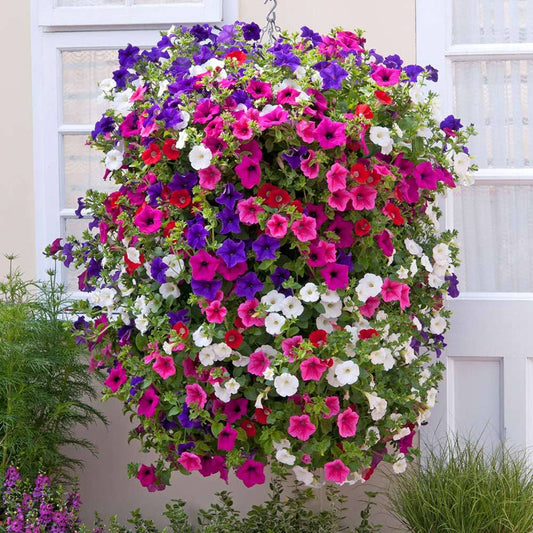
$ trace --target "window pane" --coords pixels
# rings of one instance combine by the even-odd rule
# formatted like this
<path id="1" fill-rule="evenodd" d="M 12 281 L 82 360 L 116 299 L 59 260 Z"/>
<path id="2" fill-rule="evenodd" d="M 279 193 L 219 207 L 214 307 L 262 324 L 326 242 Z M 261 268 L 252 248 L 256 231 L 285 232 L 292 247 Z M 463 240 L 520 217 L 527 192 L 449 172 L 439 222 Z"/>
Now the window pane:
<path id="1" fill-rule="evenodd" d="M 500 43 L 529 42 L 533 41 L 533 3 L 529 0 L 453 0 L 453 43 Z"/>
<path id="2" fill-rule="evenodd" d="M 99 97 L 101 92 L 97 84 L 104 79 L 112 77 L 112 72 L 118 67 L 117 50 L 83 50 L 81 51 L 62 51 L 62 61 L 63 85 L 63 123 L 68 124 L 92 124 L 99 119 L 102 113 L 108 106 L 109 102 Z"/>
<path id="3" fill-rule="evenodd" d="M 459 232 L 459 241 L 462 251 L 462 262 L 458 273 L 461 291 L 502 292 L 533 292 L 533 213 L 533 185 L 495 185 L 475 185 L 468 188 L 460 188 L 454 192 L 454 226 Z"/>
<path id="4" fill-rule="evenodd" d="M 57 7 L 83 7 L 92 6 L 115 5 L 124 5 L 124 0 L 57 0 Z"/>
<path id="5" fill-rule="evenodd" d="M 476 156 L 476 163 L 482 168 L 531 167 L 533 154 L 533 136 L 529 127 L 533 122 L 533 60 L 493 60 L 489 61 L 460 61 L 454 63 L 455 111 L 465 124 L 474 123 L 479 134 L 470 141 L 471 153 Z"/>
<path id="6" fill-rule="evenodd" d="M 117 188 L 111 182 L 102 180 L 105 172 L 105 166 L 101 161 L 102 153 L 86 145 L 86 135 L 64 135 L 63 140 L 64 176 L 65 178 L 63 200 L 62 208 L 76 208 L 78 197 L 83 196 L 88 188 L 109 192 Z"/>
<path id="7" fill-rule="evenodd" d="M 133 0 L 133 4 L 136 5 L 142 5 L 165 4 L 180 4 L 185 2 L 190 3 L 197 3 L 203 1 L 201 0 Z"/>

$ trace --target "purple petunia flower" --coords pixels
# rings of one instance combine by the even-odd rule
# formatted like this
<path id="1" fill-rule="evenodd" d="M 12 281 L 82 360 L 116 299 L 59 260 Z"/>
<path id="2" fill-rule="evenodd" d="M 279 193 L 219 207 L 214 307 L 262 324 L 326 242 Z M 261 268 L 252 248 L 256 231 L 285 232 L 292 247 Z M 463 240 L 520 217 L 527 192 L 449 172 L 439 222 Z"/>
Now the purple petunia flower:
<path id="1" fill-rule="evenodd" d="M 170 326 L 172 327 L 179 322 L 188 323 L 191 319 L 189 315 L 189 311 L 186 309 L 182 309 L 178 311 L 171 311 L 167 313 L 169 320 Z"/>
<path id="2" fill-rule="evenodd" d="M 169 189 L 173 191 L 177 190 L 186 189 L 191 191 L 194 186 L 198 184 L 198 177 L 196 173 L 192 171 L 182 174 L 174 174 L 172 180 L 168 185 Z"/>
<path id="3" fill-rule="evenodd" d="M 230 239 L 226 239 L 216 252 L 216 255 L 222 259 L 226 265 L 230 268 L 234 267 L 237 264 L 246 261 L 245 243 L 242 241 L 234 241 Z"/>
<path id="4" fill-rule="evenodd" d="M 237 295 L 245 298 L 248 300 L 252 300 L 255 296 L 256 293 L 262 290 L 264 285 L 259 279 L 255 272 L 249 272 L 241 277 L 237 279 L 236 284 L 235 291 Z"/>
<path id="5" fill-rule="evenodd" d="M 458 288 L 459 282 L 458 278 L 455 274 L 451 274 L 453 275 L 445 276 L 445 280 L 449 282 L 449 285 L 447 291 L 448 295 L 452 298 L 457 298 L 460 294 L 460 292 Z"/>
<path id="6" fill-rule="evenodd" d="M 305 39 L 309 39 L 313 44 L 315 46 L 320 45 L 318 44 L 322 43 L 322 38 L 319 33 L 315 32 L 307 26 L 303 26 L 302 28 L 301 26 L 301 37 Z"/>
<path id="7" fill-rule="evenodd" d="M 261 35 L 261 28 L 254 22 L 246 24 L 242 25 L 242 30 L 244 39 L 248 41 L 253 40 L 258 40 Z"/>
<path id="8" fill-rule="evenodd" d="M 102 117 L 95 125 L 93 130 L 90 135 L 94 141 L 99 134 L 105 135 L 105 134 L 113 132 L 115 128 L 115 123 L 113 117 L 102 115 Z"/>
<path id="9" fill-rule="evenodd" d="M 236 233 L 241 233 L 241 228 L 239 222 L 239 215 L 229 208 L 225 208 L 219 212 L 218 217 L 222 224 L 222 228 L 220 231 L 221 234 Z"/>
<path id="10" fill-rule="evenodd" d="M 456 131 L 463 127 L 462 123 L 461 125 L 460 119 L 456 118 L 452 115 L 448 115 L 445 119 L 441 121 L 440 126 L 441 130 L 447 130 L 445 129 Z"/>
<path id="11" fill-rule="evenodd" d="M 209 233 L 202 224 L 196 223 L 189 227 L 187 235 L 187 241 L 188 245 L 195 249 L 203 249 L 206 244 L 206 240 Z"/>
<path id="12" fill-rule="evenodd" d="M 424 68 L 418 65 L 407 65 L 403 70 L 408 77 L 410 82 L 416 82 L 418 78 L 418 77 L 424 70 Z"/>
<path id="13" fill-rule="evenodd" d="M 437 82 L 438 80 L 438 70 L 430 65 L 426 65 L 425 69 L 428 74 L 427 79 L 430 81 Z"/>
<path id="14" fill-rule="evenodd" d="M 308 152 L 308 148 L 306 146 L 302 146 L 297 149 L 292 147 L 289 151 L 282 154 L 283 159 L 294 169 L 299 169 L 303 158 L 307 156 Z"/>
<path id="15" fill-rule="evenodd" d="M 137 61 L 138 61 L 139 57 L 139 53 L 140 49 L 137 47 L 129 44 L 126 48 L 118 51 L 118 55 L 119 65 L 123 68 L 127 69 L 134 66 Z"/>
<path id="16" fill-rule="evenodd" d="M 280 246 L 280 241 L 273 237 L 263 234 L 257 239 L 252 243 L 252 248 L 256 255 L 257 261 L 262 261 L 270 259 L 276 259 L 276 252 Z"/>
<path id="17" fill-rule="evenodd" d="M 168 265 L 163 261 L 161 257 L 155 257 L 152 262 L 150 269 L 150 273 L 153 279 L 161 284 L 166 283 L 167 279 L 166 276 L 166 272 L 168 269 Z"/>
<path id="18" fill-rule="evenodd" d="M 403 60 L 401 59 L 399 55 L 395 54 L 394 55 L 390 55 L 384 58 L 384 65 L 389 68 L 395 69 L 399 69 L 401 68 L 403 64 Z"/>
<path id="19" fill-rule="evenodd" d="M 62 252 L 65 257 L 63 263 L 64 261 L 64 265 L 68 268 L 71 264 L 73 261 L 73 244 L 70 242 L 66 242 L 63 248 Z"/>
<path id="20" fill-rule="evenodd" d="M 341 89 L 342 80 L 348 77 L 348 72 L 337 64 L 335 61 L 324 61 L 314 65 L 313 68 L 319 71 L 323 81 L 323 89 Z"/>
<path id="21" fill-rule="evenodd" d="M 221 289 L 222 285 L 222 280 L 216 280 L 208 281 L 191 279 L 191 287 L 193 291 L 197 296 L 201 296 L 209 300 L 215 300 L 217 292 Z"/>
<path id="22" fill-rule="evenodd" d="M 218 43 L 232 43 L 236 34 L 236 30 L 235 25 L 232 24 L 228 25 L 223 25 L 217 37 Z"/>
<path id="23" fill-rule="evenodd" d="M 281 267 L 277 267 L 274 272 L 270 277 L 274 285 L 277 289 L 281 288 L 283 283 L 289 279 L 290 275 L 290 271 Z"/>
<path id="24" fill-rule="evenodd" d="M 182 427 L 189 429 L 194 428 L 199 429 L 202 425 L 201 421 L 197 419 L 191 420 L 190 417 L 190 411 L 187 405 L 188 404 L 184 404 L 181 413 L 177 417 Z"/>
<path id="25" fill-rule="evenodd" d="M 77 218 L 83 218 L 82 211 L 85 207 L 85 205 L 83 197 L 80 197 L 77 199 L 78 207 L 75 211 L 75 216 L 76 214 Z"/>
<path id="26" fill-rule="evenodd" d="M 179 444 L 177 447 L 177 451 L 178 455 L 180 455 L 185 451 L 192 449 L 195 445 L 194 442 L 190 441 L 188 442 Z"/>

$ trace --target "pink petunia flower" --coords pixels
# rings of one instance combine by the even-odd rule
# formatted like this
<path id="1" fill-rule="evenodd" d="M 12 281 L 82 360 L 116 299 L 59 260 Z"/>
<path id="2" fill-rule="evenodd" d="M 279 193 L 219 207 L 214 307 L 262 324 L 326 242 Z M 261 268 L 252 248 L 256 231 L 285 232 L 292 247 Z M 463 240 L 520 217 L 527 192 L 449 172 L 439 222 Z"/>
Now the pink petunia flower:
<path id="1" fill-rule="evenodd" d="M 391 239 L 391 233 L 386 229 L 379 234 L 374 236 L 375 241 L 382 250 L 385 256 L 390 257 L 394 254 L 394 246 Z"/>
<path id="2" fill-rule="evenodd" d="M 370 297 L 366 300 L 365 304 L 359 307 L 359 311 L 361 315 L 367 318 L 371 318 L 374 314 L 380 304 L 380 297 Z"/>
<path id="3" fill-rule="evenodd" d="M 155 209 L 148 205 L 143 205 L 137 212 L 134 218 L 134 222 L 140 232 L 147 234 L 153 233 L 159 230 L 161 226 L 162 218 L 163 214 L 159 209 Z"/>
<path id="4" fill-rule="evenodd" d="M 307 157 L 303 159 L 300 165 L 300 168 L 303 174 L 310 179 L 314 179 L 319 175 L 320 166 L 318 162 L 315 158 L 317 154 L 313 150 L 309 150 L 309 153 Z"/>
<path id="5" fill-rule="evenodd" d="M 266 356 L 265 351 L 259 350 L 249 355 L 249 362 L 247 368 L 249 373 L 258 376 L 262 375 L 265 371 L 270 365 L 270 359 Z"/>
<path id="6" fill-rule="evenodd" d="M 137 412 L 138 415 L 142 415 L 150 418 L 154 416 L 157 407 L 160 401 L 160 399 L 152 385 L 143 393 L 143 394 L 139 400 Z"/>
<path id="7" fill-rule="evenodd" d="M 350 472 L 349 468 L 339 459 L 329 462 L 324 465 L 325 477 L 327 481 L 335 482 L 340 484 L 345 482 Z"/>
<path id="8" fill-rule="evenodd" d="M 243 224 L 250 225 L 258 223 L 258 214 L 265 211 L 260 205 L 255 202 L 255 197 L 251 197 L 244 200 L 240 200 L 237 205 L 237 210 L 239 215 L 239 219 Z"/>
<path id="9" fill-rule="evenodd" d="M 258 484 L 265 484 L 264 464 L 260 462 L 251 459 L 247 459 L 236 471 L 236 477 L 240 479 L 244 484 L 248 488 Z"/>
<path id="10" fill-rule="evenodd" d="M 236 166 L 235 171 L 237 175 L 241 180 L 242 185 L 247 189 L 251 189 L 259 184 L 261 180 L 261 168 L 258 160 L 244 154 L 240 163 Z"/>
<path id="11" fill-rule="evenodd" d="M 201 458 L 197 455 L 193 453 L 185 451 L 181 455 L 178 459 L 178 461 L 187 471 L 191 472 L 196 471 L 200 471 L 202 468 L 202 463 Z"/>
<path id="12" fill-rule="evenodd" d="M 348 174 L 348 170 L 343 166 L 338 163 L 334 163 L 326 175 L 327 179 L 328 188 L 330 192 L 334 192 L 346 189 L 346 178 Z"/>
<path id="13" fill-rule="evenodd" d="M 246 415 L 247 411 L 248 403 L 248 399 L 244 398 L 235 398 L 237 399 L 232 399 L 224 405 L 223 412 L 227 418 L 227 422 L 231 424 L 239 420 Z"/>
<path id="14" fill-rule="evenodd" d="M 282 349 L 284 356 L 288 357 L 291 362 L 294 360 L 294 349 L 300 346 L 304 338 L 300 335 L 297 335 L 283 340 L 281 344 Z"/>
<path id="15" fill-rule="evenodd" d="M 231 425 L 227 424 L 218 435 L 218 449 L 221 450 L 230 451 L 234 449 L 236 440 L 238 435 L 238 431 L 231 427 Z"/>
<path id="16" fill-rule="evenodd" d="M 207 319 L 209 323 L 213 323 L 222 324 L 224 320 L 227 313 L 227 308 L 223 306 L 217 299 L 209 304 L 205 311 Z"/>
<path id="17" fill-rule="evenodd" d="M 324 373 L 328 368 L 326 362 L 322 360 L 315 356 L 311 356 L 303 361 L 300 365 L 300 370 L 302 377 L 303 381 L 319 381 Z"/>
<path id="18" fill-rule="evenodd" d="M 234 135 L 237 139 L 242 140 L 249 140 L 253 135 L 253 131 L 250 125 L 250 120 L 243 115 L 240 119 L 233 123 L 231 127 Z"/>
<path id="19" fill-rule="evenodd" d="M 337 146 L 341 146 L 346 144 L 346 133 L 345 135 L 346 123 L 335 122 L 326 117 L 321 120 L 315 131 L 315 140 L 319 142 L 321 148 L 326 149 L 333 148 Z"/>
<path id="20" fill-rule="evenodd" d="M 201 250 L 189 259 L 192 270 L 192 278 L 196 280 L 208 281 L 212 281 L 216 274 L 220 261 L 204 250 Z"/>
<path id="21" fill-rule="evenodd" d="M 316 237 L 316 220 L 312 217 L 303 214 L 301 219 L 297 220 L 292 224 L 291 229 L 297 238 L 302 242 L 306 242 L 314 240 Z"/>
<path id="22" fill-rule="evenodd" d="M 142 463 L 138 471 L 136 476 L 139 481 L 143 487 L 147 487 L 155 483 L 156 481 L 155 467 L 152 465 L 148 466 Z"/>
<path id="23" fill-rule="evenodd" d="M 155 372 L 156 372 L 165 380 L 167 379 L 176 373 L 175 364 L 173 358 L 170 356 L 163 356 L 160 354 L 158 354 L 155 362 L 152 367 Z"/>
<path id="24" fill-rule="evenodd" d="M 288 227 L 288 222 L 287 218 L 282 216 L 278 214 L 273 214 L 266 224 L 266 234 L 272 237 L 279 239 L 283 238 L 286 235 Z"/>
<path id="25" fill-rule="evenodd" d="M 348 266 L 342 264 L 334 263 L 330 263 L 320 271 L 323 278 L 329 290 L 346 289 L 349 283 L 349 275 L 348 277 L 349 270 Z"/>
<path id="26" fill-rule="evenodd" d="M 263 98 L 269 99 L 272 97 L 272 93 L 271 84 L 267 82 L 263 82 L 258 80 L 251 80 L 247 86 L 246 90 L 254 99 L 258 99 Z"/>
<path id="27" fill-rule="evenodd" d="M 375 207 L 375 202 L 377 195 L 376 189 L 370 186 L 366 185 L 359 185 L 350 191 L 352 198 L 352 203 L 354 210 L 358 211 L 366 209 L 371 210 Z"/>
<path id="28" fill-rule="evenodd" d="M 297 105 L 297 97 L 301 94 L 298 90 L 292 87 L 288 86 L 279 91 L 276 96 L 276 100 L 278 104 L 282 105 L 286 104 L 287 105 Z"/>
<path id="29" fill-rule="evenodd" d="M 296 131 L 298 135 L 304 142 L 309 143 L 314 142 L 315 138 L 315 123 L 310 121 L 299 121 L 296 126 Z"/>
<path id="30" fill-rule="evenodd" d="M 410 305 L 409 297 L 409 293 L 410 289 L 406 284 L 392 280 L 386 277 L 382 285 L 381 292 L 382 298 L 384 302 L 399 301 L 402 310 Z"/>
<path id="31" fill-rule="evenodd" d="M 243 303 L 239 305 L 238 310 L 238 315 L 242 322 L 245 327 L 257 326 L 260 327 L 264 326 L 265 319 L 260 317 L 255 316 L 259 301 L 255 298 Z"/>
<path id="32" fill-rule="evenodd" d="M 127 381 L 127 375 L 121 363 L 120 363 L 110 371 L 108 378 L 104 381 L 104 385 L 106 385 L 113 393 L 117 392 L 120 387 Z"/>
<path id="33" fill-rule="evenodd" d="M 338 190 L 331 193 L 328 199 L 328 205 L 334 209 L 338 211 L 344 212 L 346 209 L 351 199 L 352 201 L 352 196 L 349 191 L 343 190 Z"/>
<path id="34" fill-rule="evenodd" d="M 308 414 L 304 414 L 299 416 L 291 416 L 289 422 L 288 434 L 293 437 L 303 441 L 307 441 L 311 435 L 315 433 L 316 427 L 311 421 Z"/>
<path id="35" fill-rule="evenodd" d="M 322 417 L 327 419 L 337 415 L 339 413 L 340 409 L 340 405 L 339 398 L 336 396 L 329 396 L 325 398 L 325 403 L 328 408 L 329 408 L 329 412 L 327 414 L 323 414 Z"/>
<path id="36" fill-rule="evenodd" d="M 399 83 L 400 76 L 401 70 L 388 68 L 382 65 L 376 65 L 371 75 L 372 79 L 378 84 L 376 85 L 383 87 L 395 85 Z"/>
<path id="37" fill-rule="evenodd" d="M 288 112 L 280 106 L 276 106 L 274 109 L 267 113 L 259 116 L 258 121 L 260 126 L 263 130 L 273 126 L 280 125 L 288 121 L 289 120 L 289 116 Z"/>
<path id="38" fill-rule="evenodd" d="M 217 184 L 221 178 L 221 172 L 216 166 L 212 165 L 204 169 L 200 169 L 198 172 L 199 178 L 199 185 L 203 188 L 209 190 L 214 190 Z"/>
<path id="39" fill-rule="evenodd" d="M 186 385 L 185 389 L 186 393 L 185 403 L 189 406 L 196 407 L 203 410 L 207 400 L 207 395 L 203 389 L 199 384 L 195 383 Z"/>
<path id="40" fill-rule="evenodd" d="M 337 424 L 339 431 L 340 436 L 344 438 L 353 437 L 356 433 L 359 417 L 358 413 L 354 411 L 350 407 L 338 415 L 337 420 Z"/>
<path id="41" fill-rule="evenodd" d="M 238 263 L 232 267 L 227 267 L 224 262 L 221 262 L 217 268 L 217 272 L 226 280 L 233 281 L 237 279 L 248 270 L 247 262 L 242 262 Z"/>

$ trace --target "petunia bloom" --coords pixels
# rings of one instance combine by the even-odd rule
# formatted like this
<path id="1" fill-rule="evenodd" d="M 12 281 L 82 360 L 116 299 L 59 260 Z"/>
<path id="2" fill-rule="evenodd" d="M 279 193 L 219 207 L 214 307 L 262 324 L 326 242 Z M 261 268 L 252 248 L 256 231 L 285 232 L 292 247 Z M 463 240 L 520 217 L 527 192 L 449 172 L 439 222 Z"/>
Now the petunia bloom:
<path id="1" fill-rule="evenodd" d="M 207 400 L 207 396 L 205 392 L 199 384 L 195 383 L 193 384 L 189 384 L 185 386 L 186 395 L 185 402 L 188 406 L 196 407 L 203 410 Z"/>
<path id="2" fill-rule="evenodd" d="M 192 276 L 194 280 L 205 281 L 212 281 L 215 277 L 219 260 L 212 256 L 203 249 L 190 258 L 190 263 L 192 270 Z"/>
<path id="3" fill-rule="evenodd" d="M 339 435 L 344 438 L 353 437 L 356 433 L 357 425 L 359 418 L 358 413 L 354 411 L 349 407 L 337 416 L 337 426 L 339 431 Z"/>
<path id="4" fill-rule="evenodd" d="M 236 477 L 240 479 L 244 484 L 245 486 L 249 488 L 255 485 L 265 483 L 264 464 L 260 462 L 251 459 L 247 459 L 236 471 Z"/>
<path id="5" fill-rule="evenodd" d="M 345 482 L 350 472 L 349 468 L 339 459 L 329 462 L 324 465 L 325 477 L 327 481 L 335 482 L 341 484 Z"/>
<path id="6" fill-rule="evenodd" d="M 228 424 L 221 430 L 218 436 L 218 442 L 217 446 L 218 450 L 230 451 L 234 449 L 236 440 L 238 435 L 238 431 L 234 429 Z"/>
<path id="7" fill-rule="evenodd" d="M 312 217 L 306 215 L 302 215 L 300 219 L 295 221 L 291 226 L 292 231 L 299 241 L 306 242 L 311 241 L 316 238 L 316 220 Z"/>
<path id="8" fill-rule="evenodd" d="M 328 368 L 326 361 L 322 360 L 315 356 L 311 356 L 300 363 L 300 370 L 302 377 L 303 381 L 319 381 L 324 373 Z"/>
<path id="9" fill-rule="evenodd" d="M 176 373 L 175 364 L 173 358 L 170 356 L 163 356 L 158 354 L 155 362 L 152 367 L 154 371 L 160 375 L 163 380 L 167 379 Z"/>
<path id="10" fill-rule="evenodd" d="M 316 427 L 311 421 L 308 414 L 304 414 L 299 416 L 291 416 L 289 420 L 289 424 L 288 433 L 293 437 L 303 441 L 307 441 L 312 434 L 316 432 Z"/>
<path id="11" fill-rule="evenodd" d="M 120 387 L 127 381 L 127 375 L 121 363 L 120 363 L 110 371 L 108 378 L 104 381 L 104 385 L 106 385 L 113 393 L 117 392 Z"/>
<path id="12" fill-rule="evenodd" d="M 153 208 L 148 205 L 143 205 L 137 212 L 134 218 L 134 222 L 140 232 L 147 234 L 153 233 L 160 230 L 163 213 L 158 209 Z"/>
<path id="13" fill-rule="evenodd" d="M 137 414 L 145 416 L 149 418 L 154 417 L 156 409 L 160 401 L 160 399 L 152 385 L 145 390 L 143 394 L 139 400 L 138 405 Z"/>
<path id="14" fill-rule="evenodd" d="M 181 455 L 178 459 L 178 463 L 180 463 L 186 470 L 190 472 L 195 471 L 200 471 L 202 467 L 202 463 L 201 458 L 197 455 L 193 453 L 185 451 Z"/>
<path id="15" fill-rule="evenodd" d="M 263 350 L 259 350 L 249 355 L 249 362 L 247 368 L 249 373 L 258 376 L 262 375 L 265 371 L 270 365 L 270 359 L 268 358 Z"/>

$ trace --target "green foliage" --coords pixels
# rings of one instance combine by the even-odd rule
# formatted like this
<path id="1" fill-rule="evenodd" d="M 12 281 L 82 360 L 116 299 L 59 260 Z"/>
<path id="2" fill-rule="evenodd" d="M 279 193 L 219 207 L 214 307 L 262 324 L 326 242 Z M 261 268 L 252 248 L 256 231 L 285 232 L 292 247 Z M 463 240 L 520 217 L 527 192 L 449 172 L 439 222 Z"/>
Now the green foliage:
<path id="1" fill-rule="evenodd" d="M 431 450 L 426 460 L 410 469 L 392 483 L 389 496 L 393 513 L 412 532 L 446 533 L 450 532 L 465 533 L 528 533 L 533 531 L 533 471 L 527 454 L 507 450 L 502 447 L 491 453 L 483 449 L 478 442 L 464 442 L 456 439 Z"/>
<path id="2" fill-rule="evenodd" d="M 69 306 L 63 288 L 56 283 L 55 276 L 51 273 L 47 283 L 25 282 L 20 272 L 13 268 L 11 258 L 10 272 L 4 281 L 0 282 L 0 476 L 12 464 L 17 465 L 23 478 L 34 478 L 40 470 L 49 471 L 54 479 L 64 481 L 72 479 L 72 471 L 81 462 L 69 456 L 66 447 L 80 447 L 94 451 L 90 441 L 76 436 L 76 426 L 88 426 L 98 420 L 105 421 L 104 417 L 88 402 L 96 397 L 91 378 L 87 373 L 83 349 L 77 345 L 69 322 L 64 318 Z"/>

